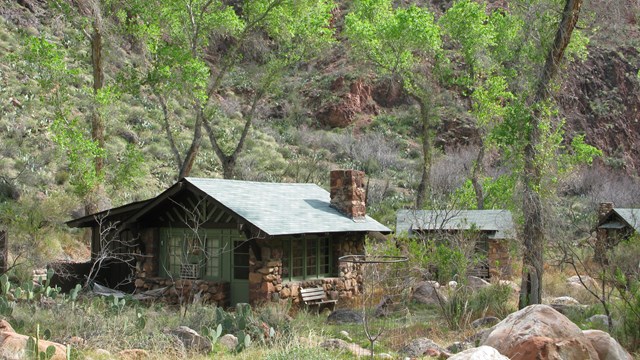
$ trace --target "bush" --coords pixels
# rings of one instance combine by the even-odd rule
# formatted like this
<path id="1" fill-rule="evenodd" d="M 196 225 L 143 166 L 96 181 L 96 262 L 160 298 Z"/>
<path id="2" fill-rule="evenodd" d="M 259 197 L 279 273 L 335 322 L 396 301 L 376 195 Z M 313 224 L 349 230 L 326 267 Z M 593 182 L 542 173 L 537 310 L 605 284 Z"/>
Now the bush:
<path id="1" fill-rule="evenodd" d="M 476 290 L 471 295 L 469 301 L 469 308 L 475 318 L 487 316 L 494 316 L 502 319 L 515 310 L 515 305 L 510 302 L 513 289 L 507 285 L 497 284 L 492 284 L 490 286 Z"/>

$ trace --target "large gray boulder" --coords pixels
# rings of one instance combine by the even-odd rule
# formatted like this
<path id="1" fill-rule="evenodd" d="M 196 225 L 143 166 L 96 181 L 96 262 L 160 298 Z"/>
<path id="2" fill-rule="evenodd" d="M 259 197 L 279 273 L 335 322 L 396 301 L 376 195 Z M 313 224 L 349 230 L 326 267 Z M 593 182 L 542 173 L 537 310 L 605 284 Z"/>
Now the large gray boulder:
<path id="1" fill-rule="evenodd" d="M 481 344 L 490 346 L 496 349 L 502 354 L 513 360 L 550 360 L 554 359 L 573 360 L 599 360 L 598 354 L 587 337 L 583 334 L 582 330 L 566 317 L 548 305 L 531 305 L 517 312 L 511 314 L 501 322 L 494 326 L 493 330 L 486 335 Z"/>
<path id="2" fill-rule="evenodd" d="M 179 326 L 179 327 L 170 331 L 170 333 L 176 337 L 181 341 L 187 351 L 194 351 L 199 353 L 206 354 L 210 352 L 212 348 L 211 341 L 205 337 L 202 336 L 194 330 L 186 326 Z"/>
<path id="3" fill-rule="evenodd" d="M 599 360 L 632 360 L 631 355 L 613 338 L 606 332 L 598 330 L 587 330 L 582 332 L 591 343 L 595 349 L 599 357 Z"/>
<path id="4" fill-rule="evenodd" d="M 489 346 L 479 346 L 481 347 L 473 348 L 469 349 L 454 355 L 448 358 L 450 360 L 508 360 L 510 359 L 504 356 L 497 350 Z"/>
<path id="5" fill-rule="evenodd" d="M 362 347 L 356 344 L 350 343 L 340 339 L 327 339 L 320 344 L 320 347 L 330 350 L 339 350 L 351 352 L 354 356 L 358 357 L 365 356 L 371 356 L 370 350 L 362 348 Z"/>
<path id="6" fill-rule="evenodd" d="M 446 357 L 449 355 L 448 351 L 437 344 L 430 339 L 426 338 L 419 338 L 414 340 L 413 340 L 402 347 L 399 351 L 399 353 L 412 358 L 419 358 L 425 356 L 435 357 L 439 357 L 442 355 Z"/>
<path id="7" fill-rule="evenodd" d="M 332 312 L 328 317 L 326 321 L 330 324 L 359 324 L 363 323 L 363 317 L 361 313 L 357 311 L 346 309 L 339 309 Z"/>
<path id="8" fill-rule="evenodd" d="M 419 303 L 426 304 L 440 304 L 441 301 L 446 301 L 446 297 L 439 289 L 440 287 L 438 283 L 434 281 L 421 281 L 413 287 L 411 298 L 415 301 Z"/>
<path id="9" fill-rule="evenodd" d="M 471 288 L 475 290 L 487 287 L 489 287 L 491 284 L 487 281 L 479 277 L 473 276 L 471 275 L 467 277 L 468 285 Z"/>

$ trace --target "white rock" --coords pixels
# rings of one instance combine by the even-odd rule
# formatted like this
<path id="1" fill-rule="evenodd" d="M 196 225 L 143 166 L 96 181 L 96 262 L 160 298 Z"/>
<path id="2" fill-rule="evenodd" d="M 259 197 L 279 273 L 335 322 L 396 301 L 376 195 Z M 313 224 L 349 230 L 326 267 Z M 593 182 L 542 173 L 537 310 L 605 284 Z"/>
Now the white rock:
<path id="1" fill-rule="evenodd" d="M 226 334 L 224 335 L 218 339 L 218 342 L 224 346 L 227 350 L 231 351 L 235 350 L 238 344 L 238 338 L 235 336 L 231 334 Z"/>
<path id="2" fill-rule="evenodd" d="M 497 350 L 489 346 L 480 346 L 480 347 L 469 349 L 449 357 L 449 360 L 508 360 L 510 359 L 504 356 Z"/>

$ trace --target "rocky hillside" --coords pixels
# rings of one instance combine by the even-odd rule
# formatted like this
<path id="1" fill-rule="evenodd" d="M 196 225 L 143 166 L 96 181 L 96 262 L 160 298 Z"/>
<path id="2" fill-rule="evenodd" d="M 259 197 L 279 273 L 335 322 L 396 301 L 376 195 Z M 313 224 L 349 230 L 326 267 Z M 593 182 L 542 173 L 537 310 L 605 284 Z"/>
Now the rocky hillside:
<path id="1" fill-rule="evenodd" d="M 343 44 L 339 44 L 330 55 L 301 67 L 285 79 L 284 93 L 260 106 L 261 113 L 255 124 L 255 135 L 248 144 L 249 151 L 241 156 L 238 176 L 245 179 L 327 182 L 327 168 L 338 166 L 363 168 L 372 178 L 371 194 L 375 212 L 393 222 L 391 214 L 395 208 L 409 203 L 419 178 L 418 163 L 420 150 L 415 122 L 417 108 L 397 81 L 379 78 L 368 70 L 359 68 L 347 55 Z M 622 170 L 633 179 L 640 168 L 640 152 L 636 145 L 640 139 L 640 84 L 638 73 L 640 63 L 637 1 L 588 1 L 583 8 L 584 29 L 591 38 L 587 60 L 571 63 L 562 73 L 564 79 L 558 97 L 569 140 L 577 134 L 585 134 L 587 142 L 603 150 L 605 156 L 599 162 L 609 170 Z M 6 63 L 0 63 L 0 143 L 7 144 L 0 158 L 0 191 L 2 198 L 16 200 L 26 193 L 28 198 L 51 198 L 48 194 L 68 189 L 68 174 L 53 152 L 54 146 L 37 98 L 30 89 L 35 80 L 20 74 Z M 159 110 L 150 108 L 149 103 L 131 96 L 122 96 L 114 106 L 121 108 L 108 127 L 109 146 L 117 153 L 133 143 L 142 147 L 144 160 L 143 175 L 137 182 L 135 191 L 113 188 L 114 204 L 118 204 L 152 195 L 175 179 L 175 171 L 159 119 Z M 433 174 L 449 182 L 447 190 L 455 189 L 466 176 L 474 157 L 472 147 L 478 143 L 478 132 L 468 115 L 469 103 L 456 89 L 437 89 L 444 99 L 439 123 L 435 130 L 435 144 L 442 150 L 435 162 L 446 163 L 446 174 Z M 52 11 L 44 0 L 22 0 L 0 3 L 0 55 L 20 50 L 25 34 L 69 37 L 70 20 Z M 230 119 L 241 124 L 246 111 L 241 84 L 220 95 Z M 221 170 L 206 140 L 203 145 L 205 155 L 197 162 L 194 176 L 220 176 Z M 138 49 L 122 38 L 108 55 L 118 60 L 113 67 L 125 67 L 134 62 Z M 429 4 L 437 14 L 450 7 L 454 1 L 434 0 Z M 346 7 L 344 3 L 336 12 L 335 27 L 340 28 Z M 489 1 L 491 6 L 508 9 L 510 1 Z M 186 130 L 178 134 L 178 141 L 186 144 L 190 138 Z M 72 49 L 86 62 L 89 55 L 83 49 Z M 69 217 L 68 211 L 79 206 L 65 206 L 61 218 Z M 285 88 L 289 83 L 296 84 L 295 91 Z M 67 2 L 74 10 L 77 2 Z M 81 103 L 77 111 L 86 110 Z"/>

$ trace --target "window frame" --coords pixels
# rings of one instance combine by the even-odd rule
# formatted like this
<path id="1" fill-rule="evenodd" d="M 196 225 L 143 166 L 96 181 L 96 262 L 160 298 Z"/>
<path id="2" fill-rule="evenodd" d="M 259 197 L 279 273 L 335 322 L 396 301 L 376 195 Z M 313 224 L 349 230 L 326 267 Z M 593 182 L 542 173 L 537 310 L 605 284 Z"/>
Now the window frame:
<path id="1" fill-rule="evenodd" d="M 298 281 L 320 279 L 326 278 L 334 276 L 334 269 L 332 249 L 332 242 L 330 237 L 324 236 L 325 237 L 301 238 L 289 238 L 280 240 L 280 244 L 282 251 L 282 264 L 281 277 L 283 282 L 288 281 Z M 315 259 L 314 271 L 309 271 L 311 268 L 309 261 L 310 256 Z M 294 268 L 293 259 L 300 259 L 302 263 Z M 294 269 L 302 269 L 301 274 L 294 275 Z M 310 255 L 308 251 L 311 246 L 315 248 L 314 253 Z M 294 251 L 298 251 L 303 255 L 294 257 Z M 329 271 L 324 273 L 323 268 Z M 315 274 L 308 274 L 311 272 L 315 272 Z M 321 261 L 326 258 L 326 262 Z M 310 241 L 313 245 L 309 246 Z M 326 252 L 322 253 L 323 249 Z M 285 269 L 287 274 L 285 276 Z"/>
<path id="2" fill-rule="evenodd" d="M 196 232 L 188 228 L 160 228 L 160 245 L 161 251 L 159 265 L 159 273 L 161 277 L 196 280 L 221 280 L 223 276 L 222 259 L 223 257 L 220 251 L 223 245 L 223 235 L 216 229 L 200 229 Z M 184 277 L 180 265 L 198 265 L 198 272 L 197 277 Z M 204 244 L 200 244 L 192 247 L 192 254 L 186 241 L 197 238 L 204 239 Z M 185 264 L 181 261 L 176 264 L 172 263 L 178 259 L 187 259 L 192 257 L 196 260 L 188 260 Z M 172 253 L 179 250 L 180 254 L 174 254 Z M 207 251 L 211 254 L 207 256 Z M 178 245 L 175 243 L 177 238 Z"/>

